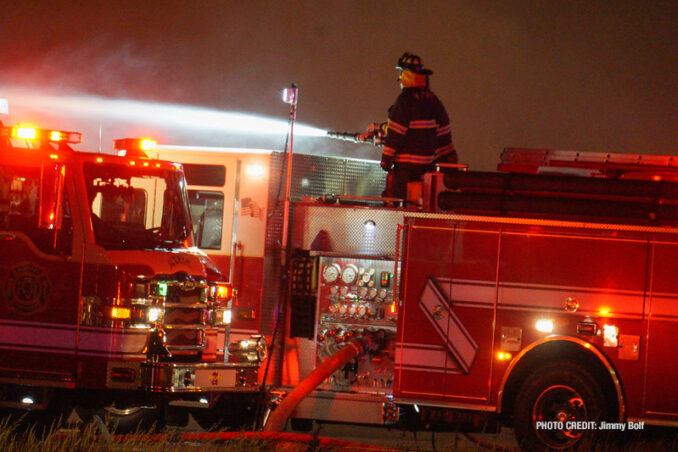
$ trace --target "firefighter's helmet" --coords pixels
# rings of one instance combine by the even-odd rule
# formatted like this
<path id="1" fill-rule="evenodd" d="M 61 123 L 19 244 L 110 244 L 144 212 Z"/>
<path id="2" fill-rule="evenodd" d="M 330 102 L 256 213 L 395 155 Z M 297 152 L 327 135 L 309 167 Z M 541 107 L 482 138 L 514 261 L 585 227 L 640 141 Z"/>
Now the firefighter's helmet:
<path id="1" fill-rule="evenodd" d="M 434 72 L 428 69 L 425 69 L 422 61 L 420 57 L 416 55 L 405 52 L 398 60 L 396 67 L 396 69 L 401 70 L 410 71 L 418 74 L 425 75 L 430 75 Z"/>

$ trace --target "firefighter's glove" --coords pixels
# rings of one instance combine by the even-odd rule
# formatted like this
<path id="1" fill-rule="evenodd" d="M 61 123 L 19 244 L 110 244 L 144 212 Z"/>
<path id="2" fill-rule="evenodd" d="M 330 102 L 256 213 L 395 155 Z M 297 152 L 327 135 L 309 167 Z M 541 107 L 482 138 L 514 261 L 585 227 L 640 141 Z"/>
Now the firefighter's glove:
<path id="1" fill-rule="evenodd" d="M 380 131 L 381 131 L 382 124 L 380 123 L 373 123 L 369 124 L 366 130 L 366 132 L 370 133 L 373 135 Z"/>
<path id="2" fill-rule="evenodd" d="M 373 134 L 370 132 L 363 132 L 357 135 L 358 140 L 362 142 L 371 142 L 373 137 Z"/>
<path id="3" fill-rule="evenodd" d="M 382 160 L 380 164 L 382 169 L 387 172 L 391 171 L 391 162 L 387 162 L 383 160 Z"/>
<path id="4" fill-rule="evenodd" d="M 382 124 L 378 123 L 370 123 L 367 128 L 365 132 L 358 134 L 358 140 L 366 142 L 373 142 L 378 135 L 379 137 L 382 133 Z"/>

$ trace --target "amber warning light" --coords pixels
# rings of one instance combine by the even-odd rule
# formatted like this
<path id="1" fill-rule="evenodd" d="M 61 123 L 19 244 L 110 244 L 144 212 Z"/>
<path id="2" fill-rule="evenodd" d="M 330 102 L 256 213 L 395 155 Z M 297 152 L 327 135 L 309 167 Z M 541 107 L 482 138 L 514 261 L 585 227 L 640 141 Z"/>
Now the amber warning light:
<path id="1" fill-rule="evenodd" d="M 114 140 L 114 148 L 119 156 L 138 157 L 147 157 L 146 152 L 155 150 L 157 144 L 155 140 L 148 138 L 126 138 Z"/>
<path id="2" fill-rule="evenodd" d="M 39 129 L 32 127 L 19 126 L 15 127 L 11 127 L 3 128 L 0 135 L 7 136 L 16 139 L 56 142 L 63 143 L 70 143 L 74 144 L 81 143 L 82 139 L 82 134 L 78 132 L 60 131 L 43 129 Z"/>

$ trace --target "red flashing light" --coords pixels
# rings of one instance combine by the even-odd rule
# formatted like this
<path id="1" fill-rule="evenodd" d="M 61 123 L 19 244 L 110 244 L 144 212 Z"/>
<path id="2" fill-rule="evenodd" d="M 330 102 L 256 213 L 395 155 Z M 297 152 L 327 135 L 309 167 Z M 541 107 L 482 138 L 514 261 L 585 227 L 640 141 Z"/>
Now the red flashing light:
<path id="1" fill-rule="evenodd" d="M 213 301 L 220 303 L 226 302 L 232 299 L 234 295 L 234 290 L 230 285 L 223 283 L 216 283 L 218 284 L 212 287 L 212 297 Z"/>

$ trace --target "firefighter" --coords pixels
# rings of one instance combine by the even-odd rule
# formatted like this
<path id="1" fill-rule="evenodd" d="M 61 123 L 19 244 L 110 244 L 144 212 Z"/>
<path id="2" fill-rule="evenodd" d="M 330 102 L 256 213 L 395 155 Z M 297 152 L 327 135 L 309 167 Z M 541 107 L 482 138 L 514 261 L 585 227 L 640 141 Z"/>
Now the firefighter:
<path id="1" fill-rule="evenodd" d="M 420 181 L 424 173 L 433 169 L 435 163 L 457 163 L 457 155 L 451 137 L 451 130 L 448 116 L 444 106 L 429 87 L 429 76 L 433 71 L 424 68 L 421 58 L 406 52 L 398 60 L 396 68 L 399 72 L 398 80 L 402 91 L 389 110 L 387 122 L 384 126 L 372 123 L 361 137 L 372 137 L 382 126 L 386 131 L 381 161 L 381 166 L 391 177 L 382 196 L 406 199 L 408 182 Z"/>

